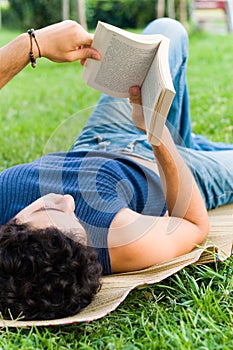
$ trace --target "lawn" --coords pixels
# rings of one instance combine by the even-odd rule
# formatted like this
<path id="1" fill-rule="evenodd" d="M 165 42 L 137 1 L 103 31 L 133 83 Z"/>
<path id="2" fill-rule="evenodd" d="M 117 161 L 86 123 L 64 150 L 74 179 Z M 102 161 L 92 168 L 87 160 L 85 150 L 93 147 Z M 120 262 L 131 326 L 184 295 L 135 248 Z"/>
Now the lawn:
<path id="1" fill-rule="evenodd" d="M 104 349 L 108 350 L 123 349 L 180 349 L 184 350 L 195 349 L 232 350 L 233 318 L 233 284 L 232 279 L 233 259 L 229 258 L 226 262 L 202 266 L 190 266 L 157 285 L 140 287 L 132 292 L 118 309 L 102 319 L 93 322 L 63 326 L 0 330 L 0 349 L 83 349 Z M 77 63 L 56 65 L 41 58 L 35 70 L 29 66 L 8 84 L 0 93 L 0 119 L 1 139 L 0 170 L 15 164 L 32 160 L 46 152 L 64 150 L 70 147 L 73 140 L 80 130 L 99 97 L 99 93 L 85 86 L 81 78 L 82 67 Z M 231 35 L 222 36 L 201 33 L 190 35 L 190 54 L 188 74 L 194 132 L 203 134 L 215 140 L 233 142 L 233 101 L 232 97 L 233 85 L 232 73 L 233 51 Z M 1 30 L 0 35 L 0 45 L 4 44 L 18 33 Z"/>

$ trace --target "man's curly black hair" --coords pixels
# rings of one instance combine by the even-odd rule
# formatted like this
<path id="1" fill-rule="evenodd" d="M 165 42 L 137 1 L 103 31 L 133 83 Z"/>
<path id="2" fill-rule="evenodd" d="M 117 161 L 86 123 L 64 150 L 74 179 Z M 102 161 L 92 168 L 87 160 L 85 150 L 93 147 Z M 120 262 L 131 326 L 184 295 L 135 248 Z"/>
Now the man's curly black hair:
<path id="1" fill-rule="evenodd" d="M 91 302 L 94 296 L 100 288 L 101 265 L 98 263 L 96 251 L 92 247 L 86 246 L 72 239 L 56 228 L 52 227 L 44 229 L 39 229 L 31 230 L 27 224 L 17 224 L 14 219 L 0 228 L 0 310 L 2 317 L 6 319 L 22 317 L 26 320 L 43 319 L 52 319 L 66 317 L 77 313 Z"/>

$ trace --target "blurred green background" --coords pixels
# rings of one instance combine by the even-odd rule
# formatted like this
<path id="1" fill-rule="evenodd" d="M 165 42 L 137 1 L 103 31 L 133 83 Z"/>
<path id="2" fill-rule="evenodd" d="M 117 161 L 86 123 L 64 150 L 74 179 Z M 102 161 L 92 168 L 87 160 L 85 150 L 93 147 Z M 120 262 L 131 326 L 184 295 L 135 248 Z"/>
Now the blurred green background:
<path id="1" fill-rule="evenodd" d="M 79 20 L 80 13 L 79 9 L 85 8 L 85 15 L 88 28 L 91 29 L 95 28 L 98 19 L 123 28 L 142 28 L 150 21 L 157 17 L 157 10 L 158 0 L 84 0 L 80 1 L 76 0 L 65 1 L 59 0 L 2 0 L 0 3 L 5 4 L 2 8 L 2 22 L 4 27 L 13 28 L 24 30 L 33 25 L 35 29 L 45 26 L 63 19 L 64 9 L 65 6 L 69 7 L 69 17 L 75 20 Z M 176 19 L 180 19 L 180 0 L 164 0 L 165 10 L 165 15 L 168 15 L 169 7 L 172 3 L 175 10 L 175 15 Z M 183 3 L 187 11 L 187 17 L 189 17 L 190 7 L 191 0 L 184 0 Z"/>

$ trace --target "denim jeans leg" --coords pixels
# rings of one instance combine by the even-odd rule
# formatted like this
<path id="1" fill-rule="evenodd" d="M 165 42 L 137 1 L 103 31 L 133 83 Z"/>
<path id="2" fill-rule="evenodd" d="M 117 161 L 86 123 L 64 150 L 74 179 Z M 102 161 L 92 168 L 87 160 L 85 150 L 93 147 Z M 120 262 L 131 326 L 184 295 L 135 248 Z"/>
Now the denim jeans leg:
<path id="1" fill-rule="evenodd" d="M 190 109 L 188 89 L 186 74 L 188 54 L 188 36 L 186 31 L 180 23 L 172 19 L 167 18 L 163 18 L 152 21 L 143 32 L 143 34 L 154 34 L 159 33 L 167 36 L 170 40 L 169 59 L 170 69 L 176 94 L 167 118 L 167 125 L 171 133 L 176 144 L 179 145 L 198 150 L 209 151 L 233 150 L 233 136 L 232 136 L 232 144 L 228 144 L 217 142 L 213 142 L 200 135 L 193 136 L 191 128 Z"/>
<path id="2" fill-rule="evenodd" d="M 72 149 L 90 149 L 114 151 L 122 150 L 135 139 L 141 139 L 146 140 L 146 135 L 135 127 L 131 119 L 132 109 L 128 99 L 121 99 L 102 94 L 98 104 L 91 115 L 86 125 L 77 139 Z"/>
<path id="3" fill-rule="evenodd" d="M 189 103 L 188 89 L 186 75 L 186 70 L 188 54 L 188 36 L 185 29 L 178 21 L 167 18 L 163 18 L 152 21 L 143 32 L 143 34 L 162 34 L 170 39 L 169 52 L 169 62 L 172 79 L 176 93 L 167 118 L 167 125 L 171 133 L 176 144 L 185 146 L 191 148 L 193 147 L 193 140 L 191 134 L 190 108 Z"/>
<path id="4" fill-rule="evenodd" d="M 170 38 L 169 61 L 171 72 L 176 94 L 167 118 L 167 125 L 171 133 L 176 144 L 193 149 L 211 151 L 233 149 L 233 145 L 227 145 L 223 143 L 214 143 L 199 135 L 193 137 L 191 130 L 189 99 L 186 75 L 186 69 L 188 53 L 188 36 L 186 31 L 180 23 L 172 19 L 166 18 L 155 20 L 148 25 L 143 32 L 143 34 L 153 34 L 160 33 Z M 118 99 L 106 95 L 102 95 L 98 104 L 91 116 L 87 124 L 76 141 L 73 149 L 87 148 L 102 149 L 116 151 L 126 148 L 129 152 L 132 147 L 127 145 L 137 145 L 137 151 L 149 159 L 153 159 L 153 155 L 151 147 L 147 140 L 146 136 L 133 125 L 131 118 L 132 110 L 130 105 L 128 99 Z"/>
<path id="5" fill-rule="evenodd" d="M 233 150 L 227 150 L 222 152 L 216 151 L 199 151 L 177 146 L 183 158 L 190 169 L 198 185 L 206 205 L 207 209 L 212 209 L 225 204 L 233 203 Z"/>

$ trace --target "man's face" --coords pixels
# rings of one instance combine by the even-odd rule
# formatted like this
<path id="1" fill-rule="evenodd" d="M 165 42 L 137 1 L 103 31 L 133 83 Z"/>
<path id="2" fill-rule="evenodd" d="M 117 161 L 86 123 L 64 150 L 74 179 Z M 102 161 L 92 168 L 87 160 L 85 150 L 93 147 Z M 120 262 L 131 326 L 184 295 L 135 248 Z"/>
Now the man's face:
<path id="1" fill-rule="evenodd" d="M 34 229 L 41 229 L 49 227 L 56 227 L 63 232 L 71 233 L 71 238 L 76 239 L 83 244 L 87 243 L 87 237 L 86 233 L 84 229 L 76 217 L 74 213 L 75 207 L 74 198 L 70 195 L 61 195 L 52 193 L 47 195 L 40 198 L 24 209 L 17 214 L 15 218 L 17 223 L 26 223 Z"/>

